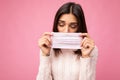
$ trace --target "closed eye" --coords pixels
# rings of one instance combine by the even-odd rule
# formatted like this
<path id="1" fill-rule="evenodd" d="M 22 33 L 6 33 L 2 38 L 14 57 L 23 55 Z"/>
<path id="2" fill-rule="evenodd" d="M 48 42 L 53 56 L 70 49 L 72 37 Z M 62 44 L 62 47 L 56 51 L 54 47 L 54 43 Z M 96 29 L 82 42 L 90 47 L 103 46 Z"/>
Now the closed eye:
<path id="1" fill-rule="evenodd" d="M 76 23 L 71 23 L 69 26 L 74 29 L 75 28 L 79 27 L 78 26 L 78 24 Z"/>
<path id="2" fill-rule="evenodd" d="M 64 21 L 58 21 L 58 26 L 62 27 L 66 24 L 65 23 Z"/>

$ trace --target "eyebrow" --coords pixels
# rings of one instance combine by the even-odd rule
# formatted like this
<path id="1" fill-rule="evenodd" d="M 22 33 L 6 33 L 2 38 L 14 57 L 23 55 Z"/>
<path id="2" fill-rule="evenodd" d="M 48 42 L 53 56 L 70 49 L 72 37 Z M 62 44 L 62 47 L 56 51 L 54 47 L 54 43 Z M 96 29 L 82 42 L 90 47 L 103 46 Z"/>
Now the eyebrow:
<path id="1" fill-rule="evenodd" d="M 73 24 L 77 24 L 77 22 L 69 22 Z M 58 20 L 59 23 L 59 21 L 62 22 L 66 22 L 63 20 Z"/>
<path id="2" fill-rule="evenodd" d="M 66 21 L 60 20 L 57 21 L 60 22 L 64 22 Z"/>

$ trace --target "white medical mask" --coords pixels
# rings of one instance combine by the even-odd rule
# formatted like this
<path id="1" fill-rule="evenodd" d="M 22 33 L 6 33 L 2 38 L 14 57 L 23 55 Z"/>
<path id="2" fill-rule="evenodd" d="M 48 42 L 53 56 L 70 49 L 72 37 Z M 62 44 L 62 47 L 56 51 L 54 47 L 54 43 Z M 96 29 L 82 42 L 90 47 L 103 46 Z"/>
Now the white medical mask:
<path id="1" fill-rule="evenodd" d="M 52 38 L 52 48 L 56 48 L 67 49 L 81 49 L 81 46 L 80 46 L 82 39 L 82 37 L 80 37 L 80 33 L 63 33 L 57 32 L 53 32 L 52 35 L 51 40 Z"/>

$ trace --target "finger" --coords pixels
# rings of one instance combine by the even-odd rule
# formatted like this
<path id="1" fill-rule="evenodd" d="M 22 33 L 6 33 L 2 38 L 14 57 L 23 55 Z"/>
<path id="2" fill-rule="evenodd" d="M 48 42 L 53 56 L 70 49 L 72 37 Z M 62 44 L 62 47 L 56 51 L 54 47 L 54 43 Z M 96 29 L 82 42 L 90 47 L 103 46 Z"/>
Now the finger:
<path id="1" fill-rule="evenodd" d="M 83 44 L 84 49 L 85 48 L 86 49 L 90 48 L 88 49 L 93 49 L 94 48 L 94 44 L 87 41 Z"/>
<path id="2" fill-rule="evenodd" d="M 39 39 L 38 42 L 39 47 L 42 47 L 43 45 L 48 46 L 46 45 L 50 46 L 49 45 L 51 46 L 51 42 L 45 37 L 43 37 Z"/>
<path id="3" fill-rule="evenodd" d="M 45 36 L 41 37 L 44 38 L 50 41 L 51 43 L 51 37 L 49 36 Z"/>
<path id="4" fill-rule="evenodd" d="M 86 37 L 84 43 L 83 41 L 83 46 L 87 44 L 90 44 L 90 40 L 87 38 Z"/>
<path id="5" fill-rule="evenodd" d="M 84 38 L 85 37 L 91 38 L 90 37 L 88 34 L 89 33 L 81 33 L 80 36 Z"/>
<path id="6" fill-rule="evenodd" d="M 90 48 L 90 44 L 88 43 L 87 42 L 84 46 L 85 49 Z"/>
<path id="7" fill-rule="evenodd" d="M 42 42 L 42 46 L 47 47 L 51 47 L 51 44 L 49 40 L 45 38 L 44 39 Z"/>
<path id="8" fill-rule="evenodd" d="M 52 33 L 50 32 L 45 32 L 45 34 L 44 32 L 42 36 L 52 36 Z"/>
<path id="9" fill-rule="evenodd" d="M 94 44 L 94 41 L 91 39 L 86 37 L 82 40 L 82 44 L 84 44 L 84 42 L 91 42 L 89 43 Z"/>
<path id="10" fill-rule="evenodd" d="M 87 38 L 85 37 L 82 41 L 80 45 L 83 46 Z"/>
<path id="11" fill-rule="evenodd" d="M 83 47 L 88 48 L 92 48 L 94 45 L 95 44 L 89 41 L 85 41 L 87 42 L 84 42 Z"/>
<path id="12" fill-rule="evenodd" d="M 89 48 L 89 44 L 90 43 L 86 42 L 81 46 L 84 48 Z"/>

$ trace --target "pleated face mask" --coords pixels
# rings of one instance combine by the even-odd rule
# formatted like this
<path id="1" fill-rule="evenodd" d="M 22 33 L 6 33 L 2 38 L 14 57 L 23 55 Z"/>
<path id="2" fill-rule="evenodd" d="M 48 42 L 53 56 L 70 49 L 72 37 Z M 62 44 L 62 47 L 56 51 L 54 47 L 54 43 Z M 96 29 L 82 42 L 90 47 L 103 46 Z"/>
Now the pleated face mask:
<path id="1" fill-rule="evenodd" d="M 82 37 L 80 37 L 80 33 L 65 33 L 53 32 L 51 37 L 52 41 L 52 48 L 56 48 L 67 49 L 81 49 L 81 46 L 80 46 L 82 39 Z"/>

